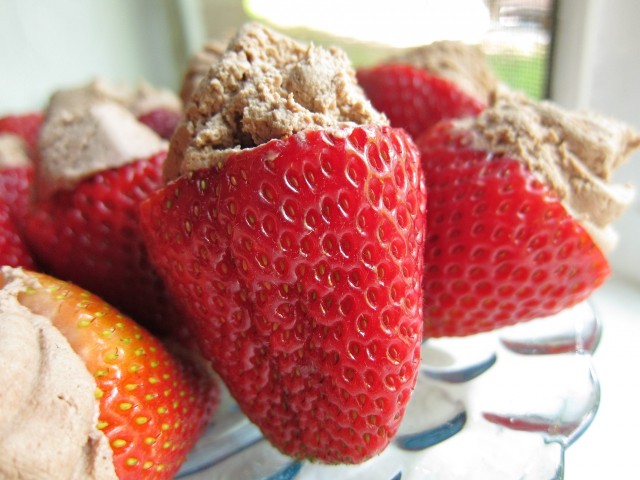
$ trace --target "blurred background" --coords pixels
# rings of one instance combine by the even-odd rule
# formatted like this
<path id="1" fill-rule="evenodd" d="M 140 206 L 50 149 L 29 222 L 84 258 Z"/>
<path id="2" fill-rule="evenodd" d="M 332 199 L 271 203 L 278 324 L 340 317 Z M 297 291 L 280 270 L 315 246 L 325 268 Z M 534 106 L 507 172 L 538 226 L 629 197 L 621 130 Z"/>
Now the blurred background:
<path id="1" fill-rule="evenodd" d="M 225 39 L 247 20 L 256 19 L 303 40 L 345 48 L 355 65 L 370 64 L 401 50 L 445 38 L 483 45 L 493 68 L 505 82 L 535 98 L 550 98 L 571 109 L 591 109 L 623 120 L 640 129 L 640 48 L 640 32 L 636 25 L 640 15 L 640 2 L 633 0 L 425 0 L 215 0 L 0 0 L 0 58 L 3 64 L 0 79 L 0 114 L 43 108 L 52 90 L 78 85 L 99 76 L 116 81 L 134 83 L 144 79 L 156 85 L 178 90 L 189 58 L 209 39 Z M 632 209 L 616 224 L 622 239 L 611 260 L 616 273 L 640 283 L 640 251 L 633 242 L 640 233 L 640 203 L 636 200 Z M 637 156 L 615 175 L 640 186 L 640 163 Z"/>
<path id="2" fill-rule="evenodd" d="M 99 76 L 133 84 L 142 80 L 178 91 L 188 60 L 208 39 L 224 39 L 247 19 L 258 19 L 282 31 L 321 44 L 337 44 L 346 50 L 356 65 L 370 64 L 401 49 L 445 38 L 483 45 L 493 68 L 505 82 L 535 98 L 549 98 L 570 109 L 591 110 L 623 120 L 640 130 L 640 0 L 191 0 L 0 0 L 0 115 L 43 109 L 52 90 L 80 85 Z M 591 429 L 568 451 L 566 479 L 636 478 L 640 464 L 635 445 L 640 423 L 636 414 L 640 388 L 635 369 L 640 361 L 640 349 L 636 346 L 640 337 L 640 249 L 635 245 L 640 235 L 640 203 L 637 198 L 631 209 L 615 224 L 622 240 L 611 257 L 615 275 L 593 298 L 605 321 L 605 335 L 596 357 L 596 368 L 603 384 L 602 407 Z M 640 155 L 636 155 L 616 173 L 616 180 L 640 184 Z"/>

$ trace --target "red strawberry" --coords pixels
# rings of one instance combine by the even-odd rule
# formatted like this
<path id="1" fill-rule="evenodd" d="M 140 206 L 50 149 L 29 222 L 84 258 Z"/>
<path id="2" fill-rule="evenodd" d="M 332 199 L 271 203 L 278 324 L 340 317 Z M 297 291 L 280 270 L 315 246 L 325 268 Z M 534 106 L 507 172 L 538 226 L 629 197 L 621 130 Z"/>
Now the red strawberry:
<path id="1" fill-rule="evenodd" d="M 30 253 L 21 236 L 20 227 L 28 205 L 33 174 L 33 168 L 26 156 L 25 143 L 13 137 L 0 134 L 0 265 L 20 266 L 33 269 L 35 265 Z"/>
<path id="2" fill-rule="evenodd" d="M 93 292 L 145 325 L 162 333 L 172 332 L 179 327 L 173 324 L 179 319 L 158 275 L 150 265 L 138 223 L 138 208 L 141 201 L 162 185 L 161 170 L 167 152 L 160 152 L 154 156 L 96 174 L 79 183 L 73 190 L 61 190 L 46 198 L 36 200 L 25 221 L 25 237 L 39 261 L 47 271 L 60 278 L 72 281 Z"/>
<path id="3" fill-rule="evenodd" d="M 425 255 L 425 337 L 467 335 L 531 319 L 550 315 L 586 299 L 610 274 L 608 262 L 600 249 L 577 220 L 569 214 L 554 191 L 548 186 L 518 158 L 469 147 L 468 132 L 453 129 L 454 122 L 443 122 L 418 139 L 429 190 L 427 231 Z"/>
<path id="4" fill-rule="evenodd" d="M 151 334 L 95 296 L 76 286 L 45 275 L 22 270 L 28 288 L 18 296 L 20 303 L 35 313 L 47 317 L 62 333 L 93 375 L 97 386 L 96 397 L 99 401 L 98 427 L 107 437 L 112 450 L 115 469 L 119 478 L 169 479 L 174 477 L 189 451 L 201 434 L 218 402 L 219 390 L 208 372 L 194 364 L 176 358 Z M 0 286 L 7 282 L 6 271 L 0 277 Z"/>
<path id="5" fill-rule="evenodd" d="M 21 165 L 23 166 L 10 167 L 4 168 L 0 165 L 0 200 L 9 205 L 12 215 L 17 219 L 22 219 L 26 213 L 30 199 L 30 192 L 33 179 L 33 165 Z"/>
<path id="6" fill-rule="evenodd" d="M 34 261 L 27 247 L 23 241 L 18 228 L 10 213 L 10 206 L 0 198 L 0 266 L 5 265 L 16 267 L 34 268 Z"/>
<path id="7" fill-rule="evenodd" d="M 425 197 L 419 158 L 411 140 L 402 130 L 366 125 L 336 136 L 320 130 L 303 132 L 230 155 L 221 165 L 183 176 L 151 196 L 141 207 L 141 222 L 150 253 L 171 291 L 187 312 L 193 334 L 247 416 L 258 425 L 269 440 L 289 456 L 331 463 L 358 463 L 381 451 L 395 434 L 416 380 L 422 324 L 421 284 Z"/>
<path id="8" fill-rule="evenodd" d="M 450 80 L 440 77 L 410 64 L 389 64 L 358 69 L 357 74 L 358 81 L 376 109 L 386 114 L 392 126 L 402 128 L 415 137 L 427 130 L 440 120 L 445 119 L 477 115 L 485 108 L 486 102 L 467 93 Z"/>
<path id="9" fill-rule="evenodd" d="M 0 133 L 7 133 L 14 134 L 20 137 L 26 142 L 28 149 L 28 154 L 32 159 L 37 151 L 38 134 L 43 121 L 43 114 L 40 112 L 34 112 L 25 114 L 9 115 L 0 118 Z"/>
<path id="10" fill-rule="evenodd" d="M 161 137 L 165 139 L 170 139 L 178 124 L 181 118 L 181 114 L 174 110 L 158 108 L 144 113 L 138 116 L 138 120 L 156 132 Z"/>

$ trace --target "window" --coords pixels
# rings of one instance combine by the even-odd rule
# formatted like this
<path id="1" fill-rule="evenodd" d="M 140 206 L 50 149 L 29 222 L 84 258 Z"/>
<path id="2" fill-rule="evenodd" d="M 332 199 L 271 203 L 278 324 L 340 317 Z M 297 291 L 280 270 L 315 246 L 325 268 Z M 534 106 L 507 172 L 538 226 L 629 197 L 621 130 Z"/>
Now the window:
<path id="1" fill-rule="evenodd" d="M 328 45 L 338 45 L 347 51 L 355 65 L 372 64 L 401 50 L 444 39 L 480 44 L 485 48 L 490 64 L 505 83 L 535 98 L 548 98 L 555 11 L 557 0 L 396 0 L 392 2 L 371 0 L 201 0 L 202 13 L 191 17 L 203 19 L 206 38 L 220 38 L 230 34 L 237 26 L 249 19 L 259 20 L 283 32 L 300 39 Z"/>

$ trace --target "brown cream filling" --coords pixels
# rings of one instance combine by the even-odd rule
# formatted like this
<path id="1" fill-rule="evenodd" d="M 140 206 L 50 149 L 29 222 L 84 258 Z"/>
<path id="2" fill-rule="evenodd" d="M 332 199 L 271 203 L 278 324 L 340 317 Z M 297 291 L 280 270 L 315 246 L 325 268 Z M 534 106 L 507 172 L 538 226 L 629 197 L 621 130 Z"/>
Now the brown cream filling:
<path id="1" fill-rule="evenodd" d="M 168 144 L 149 128 L 136 119 L 139 114 L 159 107 L 170 109 L 180 108 L 180 101 L 170 93 L 156 89 L 144 83 L 135 90 L 98 80 L 78 88 L 58 91 L 51 96 L 39 140 L 40 153 L 36 170 L 36 196 L 42 199 L 61 189 L 71 189 L 79 182 L 99 172 L 124 165 L 141 158 L 145 158 L 168 148 Z"/>
<path id="2" fill-rule="evenodd" d="M 208 72 L 206 77 L 201 81 L 185 111 L 185 118 L 173 137 L 165 169 L 165 178 L 169 180 L 190 171 L 211 166 L 231 152 L 260 145 L 272 139 L 279 139 L 307 129 L 338 129 L 363 124 L 388 124 L 387 118 L 374 109 L 357 83 L 354 71 L 345 53 L 335 48 L 326 49 L 312 45 L 304 45 L 258 24 L 251 23 L 244 26 L 230 42 L 221 58 Z"/>
<path id="3" fill-rule="evenodd" d="M 472 132 L 471 148 L 486 150 L 520 159 L 534 172 L 543 178 L 558 195 L 568 212 L 578 219 L 604 251 L 609 251 L 615 246 L 616 236 L 611 227 L 611 223 L 620 216 L 631 203 L 634 191 L 630 185 L 612 183 L 613 172 L 626 161 L 631 152 L 640 146 L 640 136 L 625 124 L 591 113 L 568 112 L 549 102 L 534 102 L 517 93 L 501 91 L 494 99 L 493 104 L 478 117 L 460 120 L 455 123 L 459 130 Z"/>
<path id="4" fill-rule="evenodd" d="M 28 288 L 28 280 L 20 270 L 3 267 L 2 273 L 9 281 L 0 291 L 0 356 L 6 360 L 0 372 L 0 384 L 3 394 L 0 404 L 0 478 L 39 479 L 52 478 L 116 480 L 111 449 L 106 436 L 97 429 L 99 406 L 95 396 L 96 385 L 92 376 L 64 337 L 47 318 L 34 314 L 17 300 L 18 294 Z M 60 441 L 60 432 L 64 432 L 64 440 Z"/>

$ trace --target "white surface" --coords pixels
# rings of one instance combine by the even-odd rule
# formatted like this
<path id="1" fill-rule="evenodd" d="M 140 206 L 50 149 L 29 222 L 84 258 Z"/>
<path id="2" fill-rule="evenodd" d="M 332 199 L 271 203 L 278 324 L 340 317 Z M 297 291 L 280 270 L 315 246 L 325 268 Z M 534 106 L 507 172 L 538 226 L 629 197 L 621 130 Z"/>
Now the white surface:
<path id="1" fill-rule="evenodd" d="M 578 441 L 567 450 L 565 480 L 627 479 L 638 478 L 640 470 L 640 454 L 638 450 L 638 433 L 640 429 L 640 417 L 638 410 L 640 403 L 640 375 L 638 371 L 640 364 L 640 285 L 628 281 L 615 276 L 591 297 L 603 320 L 603 337 L 594 358 L 595 369 L 602 385 L 601 405 L 592 425 Z"/>

